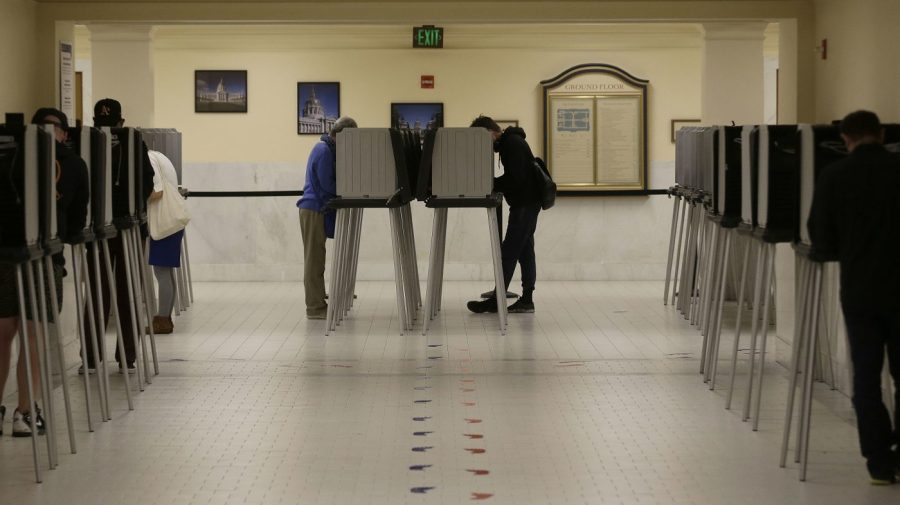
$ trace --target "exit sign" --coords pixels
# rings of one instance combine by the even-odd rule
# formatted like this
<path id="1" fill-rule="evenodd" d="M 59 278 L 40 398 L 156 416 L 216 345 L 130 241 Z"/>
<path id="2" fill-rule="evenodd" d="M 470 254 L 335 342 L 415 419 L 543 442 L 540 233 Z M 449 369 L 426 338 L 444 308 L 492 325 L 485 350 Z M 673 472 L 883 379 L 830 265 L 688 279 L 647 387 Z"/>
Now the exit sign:
<path id="1" fill-rule="evenodd" d="M 415 27 L 413 29 L 413 48 L 442 48 L 444 39 L 443 34 L 443 27 L 436 27 L 432 25 L 425 25 L 427 26 Z"/>

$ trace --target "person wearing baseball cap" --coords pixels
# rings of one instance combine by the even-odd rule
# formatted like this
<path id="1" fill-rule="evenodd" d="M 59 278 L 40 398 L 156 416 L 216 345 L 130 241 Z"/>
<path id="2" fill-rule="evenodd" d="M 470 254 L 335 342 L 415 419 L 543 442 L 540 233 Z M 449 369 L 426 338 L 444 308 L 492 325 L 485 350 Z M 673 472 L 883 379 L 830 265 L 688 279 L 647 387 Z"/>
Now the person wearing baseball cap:
<path id="1" fill-rule="evenodd" d="M 121 103 L 114 99 L 110 98 L 104 98 L 96 103 L 94 109 L 94 125 L 97 127 L 122 127 L 124 124 L 124 119 L 122 116 L 122 108 Z"/>

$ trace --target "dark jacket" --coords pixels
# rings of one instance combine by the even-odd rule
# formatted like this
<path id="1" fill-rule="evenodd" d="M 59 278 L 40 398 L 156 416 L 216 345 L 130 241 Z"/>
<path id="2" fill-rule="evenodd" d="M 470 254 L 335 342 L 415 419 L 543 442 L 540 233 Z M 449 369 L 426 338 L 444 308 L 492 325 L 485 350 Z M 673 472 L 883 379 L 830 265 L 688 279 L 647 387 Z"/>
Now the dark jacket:
<path id="1" fill-rule="evenodd" d="M 895 194 L 900 184 L 900 155 L 888 152 L 881 144 L 865 144 L 857 147 L 848 157 L 825 168 L 818 176 L 808 225 L 813 244 L 813 257 L 823 261 L 839 261 L 841 266 L 841 300 L 845 311 L 861 312 L 869 310 L 900 310 L 900 201 Z"/>
<path id="2" fill-rule="evenodd" d="M 537 205 L 541 204 L 540 190 L 535 180 L 534 163 L 534 156 L 525 139 L 526 135 L 523 129 L 518 127 L 508 127 L 495 144 L 495 151 L 499 152 L 501 162 L 504 169 L 504 174 L 494 179 L 494 190 L 503 193 L 510 207 L 521 207 Z"/>
<path id="3" fill-rule="evenodd" d="M 328 134 L 323 134 L 313 149 L 308 159 L 302 196 L 297 203 L 297 207 L 325 214 L 326 237 L 334 238 L 335 212 L 327 208 L 328 202 L 336 197 L 336 141 Z"/>
<path id="4" fill-rule="evenodd" d="M 56 206 L 58 236 L 65 242 L 69 242 L 85 228 L 90 194 L 89 174 L 85 163 L 82 158 L 64 144 L 56 143 L 56 159 L 59 164 L 59 176 L 56 183 L 57 199 Z"/>

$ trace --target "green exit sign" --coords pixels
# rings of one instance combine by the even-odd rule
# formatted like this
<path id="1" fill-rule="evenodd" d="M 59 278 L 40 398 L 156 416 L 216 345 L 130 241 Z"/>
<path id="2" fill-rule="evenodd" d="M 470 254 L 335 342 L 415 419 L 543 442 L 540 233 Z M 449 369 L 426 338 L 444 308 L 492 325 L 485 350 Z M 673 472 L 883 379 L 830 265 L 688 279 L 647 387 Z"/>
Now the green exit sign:
<path id="1" fill-rule="evenodd" d="M 443 34 L 443 27 L 436 27 L 432 25 L 425 25 L 427 26 L 415 27 L 413 29 L 413 48 L 442 48 L 444 39 Z"/>

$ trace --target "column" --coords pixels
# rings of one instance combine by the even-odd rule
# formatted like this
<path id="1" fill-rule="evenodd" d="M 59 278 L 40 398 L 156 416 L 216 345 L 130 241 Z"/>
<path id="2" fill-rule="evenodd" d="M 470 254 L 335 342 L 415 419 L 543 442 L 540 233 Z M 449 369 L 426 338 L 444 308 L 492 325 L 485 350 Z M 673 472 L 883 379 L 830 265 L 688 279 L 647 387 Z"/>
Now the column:
<path id="1" fill-rule="evenodd" d="M 764 119 L 764 64 L 763 45 L 764 33 L 767 23 L 760 22 L 712 22 L 703 24 L 704 34 L 704 42 L 701 87 L 702 96 L 701 105 L 701 116 L 704 124 L 740 124 L 761 123 Z"/>
<path id="2" fill-rule="evenodd" d="M 106 98 L 113 98 L 121 102 L 126 125 L 136 127 L 153 127 L 155 103 L 152 44 L 152 25 L 90 25 L 91 39 L 92 81 L 92 93 L 94 101 Z M 85 116 L 92 117 L 94 104 L 85 104 Z M 85 124 L 93 123 L 86 117 Z"/>

